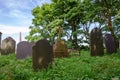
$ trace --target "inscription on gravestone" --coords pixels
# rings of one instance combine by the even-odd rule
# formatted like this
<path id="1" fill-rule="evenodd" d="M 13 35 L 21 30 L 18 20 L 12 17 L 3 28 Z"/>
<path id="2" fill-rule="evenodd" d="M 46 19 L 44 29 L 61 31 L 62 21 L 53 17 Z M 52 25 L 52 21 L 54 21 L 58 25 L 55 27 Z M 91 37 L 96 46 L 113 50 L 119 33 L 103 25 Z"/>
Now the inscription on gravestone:
<path id="1" fill-rule="evenodd" d="M 32 47 L 34 44 L 35 43 L 31 43 L 26 41 L 22 41 L 17 44 L 17 48 L 16 55 L 17 59 L 24 59 L 32 56 Z"/>
<path id="2" fill-rule="evenodd" d="M 46 68 L 49 66 L 47 65 L 52 65 L 53 59 L 53 48 L 46 39 L 41 39 L 43 40 L 39 40 L 33 47 L 32 58 L 33 62 L 33 66 L 34 70 L 43 69 L 41 68 Z"/>
<path id="3" fill-rule="evenodd" d="M 2 55 L 6 55 L 11 53 L 15 53 L 15 48 L 16 42 L 13 38 L 9 37 L 8 37 L 3 40 L 2 41 L 1 53 Z"/>

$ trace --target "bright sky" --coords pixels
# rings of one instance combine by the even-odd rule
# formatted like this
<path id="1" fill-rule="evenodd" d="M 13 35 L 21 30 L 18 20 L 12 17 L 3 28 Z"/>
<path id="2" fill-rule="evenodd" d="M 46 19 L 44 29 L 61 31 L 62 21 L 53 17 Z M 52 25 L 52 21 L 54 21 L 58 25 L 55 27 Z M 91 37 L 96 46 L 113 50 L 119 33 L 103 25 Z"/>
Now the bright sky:
<path id="1" fill-rule="evenodd" d="M 32 23 L 32 19 L 33 17 L 31 11 L 34 8 L 38 5 L 40 6 L 44 3 L 50 3 L 50 0 L 0 0 L 0 32 L 2 32 L 2 40 L 9 36 L 10 36 L 16 40 L 16 42 L 19 42 L 19 33 L 22 32 L 22 40 L 25 40 L 25 36 L 29 34 L 29 27 Z"/>

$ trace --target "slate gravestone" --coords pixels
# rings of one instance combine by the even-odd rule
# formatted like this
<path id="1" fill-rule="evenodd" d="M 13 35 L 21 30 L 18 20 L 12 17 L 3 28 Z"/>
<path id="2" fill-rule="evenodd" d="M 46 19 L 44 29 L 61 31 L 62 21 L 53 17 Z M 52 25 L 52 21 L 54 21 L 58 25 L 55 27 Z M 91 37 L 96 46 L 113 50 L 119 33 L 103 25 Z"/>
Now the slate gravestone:
<path id="1" fill-rule="evenodd" d="M 102 56 L 104 54 L 103 47 L 103 39 L 101 31 L 99 28 L 95 28 L 91 31 L 90 36 L 90 48 L 91 56 Z"/>
<path id="2" fill-rule="evenodd" d="M 120 38 L 119 40 L 119 50 L 120 48 Z"/>
<path id="3" fill-rule="evenodd" d="M 0 31 L 0 50 L 1 48 L 1 39 L 2 33 Z"/>
<path id="4" fill-rule="evenodd" d="M 35 43 L 31 43 L 26 41 L 22 41 L 18 43 L 17 46 L 16 55 L 17 59 L 24 59 L 32 56 L 32 47 L 34 44 Z"/>
<path id="5" fill-rule="evenodd" d="M 34 71 L 35 69 L 36 71 L 43 68 L 47 68 L 49 66 L 47 65 L 52 65 L 53 57 L 53 48 L 46 39 L 42 39 L 42 40 L 37 41 L 35 45 L 34 45 L 32 49 L 33 49 L 32 54 L 32 58 Z"/>
<path id="6" fill-rule="evenodd" d="M 1 39 L 2 33 L 0 31 L 0 54 L 1 52 Z"/>
<path id="7" fill-rule="evenodd" d="M 3 40 L 2 41 L 1 51 L 1 55 L 5 55 L 13 53 L 15 53 L 15 50 L 16 42 L 13 38 L 9 37 L 8 37 Z"/>
<path id="8" fill-rule="evenodd" d="M 67 47 L 63 40 L 61 40 L 61 37 L 63 29 L 60 27 L 59 27 L 57 31 L 58 31 L 58 38 L 53 47 L 54 55 L 54 56 L 59 58 L 62 57 L 68 57 L 69 56 Z"/>
<path id="9" fill-rule="evenodd" d="M 116 53 L 117 52 L 117 48 L 115 44 L 114 39 L 111 34 L 105 34 L 104 41 L 105 39 L 105 46 L 108 54 L 109 52 L 109 54 Z"/>

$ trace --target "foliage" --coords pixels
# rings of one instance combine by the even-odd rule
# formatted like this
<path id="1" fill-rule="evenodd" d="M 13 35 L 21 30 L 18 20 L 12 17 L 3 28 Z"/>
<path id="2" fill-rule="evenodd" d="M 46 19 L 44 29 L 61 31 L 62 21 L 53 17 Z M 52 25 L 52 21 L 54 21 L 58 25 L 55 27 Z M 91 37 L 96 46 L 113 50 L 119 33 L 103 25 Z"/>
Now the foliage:
<path id="1" fill-rule="evenodd" d="M 30 31 L 31 29 L 29 36 L 26 37 L 27 40 L 32 41 L 36 41 L 40 39 L 46 38 L 51 39 L 50 32 L 51 34 L 51 29 L 53 28 L 47 28 L 47 25 L 53 20 L 51 19 L 55 19 L 52 17 L 54 17 L 51 12 L 52 12 L 53 9 L 52 6 L 53 8 L 52 4 L 43 4 L 43 6 L 41 7 L 38 6 L 32 10 L 32 15 L 33 13 L 34 19 L 32 21 L 33 26 L 30 26 Z"/>
<path id="2" fill-rule="evenodd" d="M 115 32 L 118 36 L 119 40 L 120 38 L 120 9 L 115 17 L 115 21 L 113 25 L 114 27 Z"/>
<path id="3" fill-rule="evenodd" d="M 116 47 L 119 48 L 118 42 L 119 44 L 118 35 L 116 34 L 116 30 L 117 31 L 119 26 L 117 25 L 119 24 L 115 24 L 117 23 L 114 21 L 116 21 L 115 16 L 117 15 L 120 8 L 119 3 L 120 5 L 120 0 L 94 0 L 93 3 L 95 4 L 95 8 L 96 8 L 100 11 L 96 11 L 99 12 L 96 14 L 101 16 L 99 17 L 104 19 L 104 22 L 103 26 L 107 28 L 106 29 L 105 31 L 109 31 L 112 35 L 113 36 Z"/>
<path id="4" fill-rule="evenodd" d="M 118 38 L 120 38 L 119 28 L 120 23 L 119 22 L 120 12 L 120 8 L 119 3 L 120 5 L 120 0 L 61 0 L 51 0 L 51 3 L 48 4 L 46 3 L 41 6 L 39 6 L 35 7 L 32 11 L 32 14 L 34 17 L 32 21 L 33 26 L 30 26 L 30 30 L 31 30 L 29 34 L 26 38 L 27 40 L 32 41 L 36 41 L 40 39 L 47 38 L 53 44 L 57 36 L 57 27 L 60 26 L 64 29 L 63 30 L 62 38 L 67 38 L 68 43 L 73 43 L 68 45 L 68 46 L 70 45 L 74 48 L 78 48 L 82 43 L 86 43 L 89 44 L 89 34 L 90 30 L 94 27 L 95 27 L 103 28 L 101 29 L 105 32 L 109 31 L 111 33 L 115 39 L 115 43 L 117 44 Z M 93 25 L 94 23 L 94 26 Z"/>
<path id="5" fill-rule="evenodd" d="M 112 78 L 116 78 L 120 79 L 120 60 L 120 49 L 117 53 L 110 55 L 106 55 L 102 57 L 90 57 L 89 51 L 86 51 L 82 50 L 80 56 L 74 56 L 75 53 L 73 53 L 72 52 L 71 57 L 67 58 L 59 58 L 61 59 L 55 58 L 53 67 L 51 68 L 40 70 L 42 71 L 35 72 L 32 67 L 32 59 L 30 58 L 23 60 L 16 60 L 15 54 L 11 54 L 7 56 L 0 56 L 0 80 L 67 80 L 65 79 L 70 80 L 111 80 Z"/>
<path id="6" fill-rule="evenodd" d="M 83 14 L 83 10 L 82 6 L 81 1 L 77 0 L 71 0 L 73 1 L 67 0 L 62 1 L 56 0 L 51 0 L 53 1 L 49 4 L 44 4 L 41 6 L 40 7 L 38 6 L 32 10 L 32 15 L 33 13 L 34 18 L 32 22 L 33 24 L 32 28 L 30 27 L 31 30 L 29 35 L 26 38 L 27 40 L 32 41 L 34 40 L 35 41 L 42 38 L 46 38 L 50 40 L 50 42 L 52 42 L 53 43 L 55 39 L 57 31 L 56 33 L 56 30 L 59 25 L 60 26 L 63 28 L 63 32 L 64 32 L 62 36 L 65 37 L 67 36 L 68 39 L 71 39 L 72 44 L 77 47 L 79 43 L 79 39 L 78 41 L 77 38 L 81 33 L 81 31 L 79 31 L 80 27 L 79 25 Z M 38 31 L 35 31 L 35 29 L 38 29 Z M 34 34 L 31 34 L 32 33 Z M 38 37 L 40 38 L 37 38 Z"/>

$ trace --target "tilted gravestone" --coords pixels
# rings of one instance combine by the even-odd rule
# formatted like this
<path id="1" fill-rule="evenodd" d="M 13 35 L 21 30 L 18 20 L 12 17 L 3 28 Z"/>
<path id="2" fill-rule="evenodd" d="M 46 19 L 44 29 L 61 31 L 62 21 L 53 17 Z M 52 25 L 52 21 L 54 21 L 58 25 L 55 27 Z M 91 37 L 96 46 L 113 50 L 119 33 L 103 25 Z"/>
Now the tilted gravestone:
<path id="1" fill-rule="evenodd" d="M 17 46 L 16 55 L 17 59 L 24 59 L 30 57 L 32 57 L 32 47 L 34 44 L 35 43 L 31 43 L 27 41 L 22 41 L 18 43 Z"/>
<path id="2" fill-rule="evenodd" d="M 15 53 L 15 50 L 16 42 L 13 38 L 9 37 L 8 37 L 3 40 L 2 41 L 1 51 L 1 55 L 7 55 L 13 53 Z"/>
<path id="3" fill-rule="evenodd" d="M 91 31 L 90 36 L 90 48 L 91 56 L 102 56 L 104 54 L 103 45 L 103 39 L 101 31 L 99 28 L 95 28 Z"/>
<path id="4" fill-rule="evenodd" d="M 67 47 L 63 40 L 61 40 L 62 28 L 60 26 L 58 29 L 58 38 L 54 45 L 53 46 L 54 56 L 59 58 L 62 57 L 68 57 L 69 55 Z"/>
<path id="5" fill-rule="evenodd" d="M 38 70 L 43 68 L 47 68 L 49 66 L 47 65 L 52 65 L 53 59 L 53 48 L 46 39 L 42 39 L 42 40 L 37 41 L 35 45 L 34 45 L 32 49 L 33 49 L 32 54 L 33 68 L 33 69 L 37 71 Z"/>
<path id="6" fill-rule="evenodd" d="M 105 46 L 108 54 L 109 52 L 109 54 L 116 53 L 117 52 L 117 48 L 115 44 L 114 39 L 111 34 L 105 34 L 104 41 L 105 39 Z"/>

